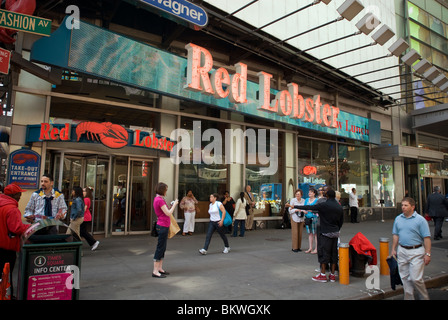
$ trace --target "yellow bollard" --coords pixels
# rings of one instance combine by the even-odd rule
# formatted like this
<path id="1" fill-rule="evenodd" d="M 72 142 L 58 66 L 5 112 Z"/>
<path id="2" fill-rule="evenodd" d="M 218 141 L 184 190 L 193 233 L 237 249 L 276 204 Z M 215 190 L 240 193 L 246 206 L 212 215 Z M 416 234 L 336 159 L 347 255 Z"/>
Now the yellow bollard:
<path id="1" fill-rule="evenodd" d="M 348 285 L 349 283 L 349 244 L 347 243 L 340 243 L 339 246 L 339 283 L 342 284 Z"/>
<path id="2" fill-rule="evenodd" d="M 386 260 L 389 254 L 389 239 L 387 238 L 381 238 L 379 239 L 380 243 L 380 274 L 383 275 L 388 275 L 390 274 L 389 267 Z"/>

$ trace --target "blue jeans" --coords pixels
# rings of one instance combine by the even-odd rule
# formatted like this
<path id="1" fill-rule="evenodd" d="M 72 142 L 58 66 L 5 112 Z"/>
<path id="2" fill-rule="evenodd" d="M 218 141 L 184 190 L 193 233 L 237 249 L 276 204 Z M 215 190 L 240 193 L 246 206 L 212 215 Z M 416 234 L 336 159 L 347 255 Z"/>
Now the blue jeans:
<path id="1" fill-rule="evenodd" d="M 240 220 L 236 219 L 234 223 L 234 225 L 233 236 L 236 237 L 238 232 L 238 223 L 240 226 L 240 236 L 243 237 L 245 232 L 245 220 Z"/>
<path id="2" fill-rule="evenodd" d="M 209 250 L 208 249 L 211 239 L 212 236 L 216 229 L 216 232 L 217 230 L 222 239 L 224 243 L 225 247 L 229 247 L 228 239 L 227 238 L 225 234 L 225 227 L 219 227 L 218 222 L 210 221 L 207 233 L 205 242 L 204 247 L 205 250 Z"/>
<path id="3" fill-rule="evenodd" d="M 158 240 L 156 250 L 154 254 L 154 261 L 157 262 L 163 259 L 166 250 L 167 244 L 168 234 L 169 228 L 158 225 L 156 225 L 156 229 L 158 233 Z"/>

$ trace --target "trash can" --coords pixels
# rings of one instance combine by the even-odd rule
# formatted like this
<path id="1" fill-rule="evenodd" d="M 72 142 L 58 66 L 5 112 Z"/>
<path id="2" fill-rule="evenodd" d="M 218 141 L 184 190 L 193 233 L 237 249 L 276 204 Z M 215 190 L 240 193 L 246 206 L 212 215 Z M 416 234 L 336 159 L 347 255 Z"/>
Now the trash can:
<path id="1" fill-rule="evenodd" d="M 79 297 L 79 286 L 82 242 L 78 235 L 65 224 L 58 220 L 50 219 L 44 219 L 34 224 L 22 237 L 22 245 L 19 255 L 18 292 L 17 296 L 19 300 L 77 300 Z"/>
<path id="2" fill-rule="evenodd" d="M 350 271 L 352 276 L 357 277 L 363 277 L 365 274 L 366 265 L 371 261 L 371 257 L 362 254 L 358 254 L 351 244 L 349 249 L 350 261 Z"/>

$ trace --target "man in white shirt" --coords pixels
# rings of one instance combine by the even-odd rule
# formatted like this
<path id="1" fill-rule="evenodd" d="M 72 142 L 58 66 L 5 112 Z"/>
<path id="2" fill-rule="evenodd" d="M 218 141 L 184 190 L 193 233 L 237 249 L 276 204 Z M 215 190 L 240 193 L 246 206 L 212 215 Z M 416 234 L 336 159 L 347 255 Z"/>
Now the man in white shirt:
<path id="1" fill-rule="evenodd" d="M 356 194 L 356 189 L 352 187 L 352 191 L 349 195 L 349 202 L 351 219 L 351 223 L 358 223 L 357 217 L 358 215 L 358 200 Z"/>

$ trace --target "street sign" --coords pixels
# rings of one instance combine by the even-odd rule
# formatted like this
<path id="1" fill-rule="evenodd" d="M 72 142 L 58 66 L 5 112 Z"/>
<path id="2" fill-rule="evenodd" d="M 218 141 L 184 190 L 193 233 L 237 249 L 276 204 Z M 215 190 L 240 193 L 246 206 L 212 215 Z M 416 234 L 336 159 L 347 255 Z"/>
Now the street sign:
<path id="1" fill-rule="evenodd" d="M 196 5 L 185 0 L 140 0 L 140 1 L 153 7 L 163 11 L 171 15 L 186 21 L 196 26 L 201 28 L 206 26 L 208 22 L 208 17 L 206 11 L 202 8 Z"/>
<path id="2" fill-rule="evenodd" d="M 49 36 L 51 33 L 51 20 L 29 15 L 14 12 L 0 9 L 0 27 L 36 34 L 45 36 Z"/>
<path id="3" fill-rule="evenodd" d="M 9 73 L 10 61 L 11 56 L 11 52 L 2 48 L 0 48 L 0 73 L 7 74 Z"/>

